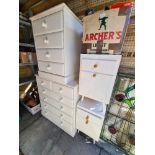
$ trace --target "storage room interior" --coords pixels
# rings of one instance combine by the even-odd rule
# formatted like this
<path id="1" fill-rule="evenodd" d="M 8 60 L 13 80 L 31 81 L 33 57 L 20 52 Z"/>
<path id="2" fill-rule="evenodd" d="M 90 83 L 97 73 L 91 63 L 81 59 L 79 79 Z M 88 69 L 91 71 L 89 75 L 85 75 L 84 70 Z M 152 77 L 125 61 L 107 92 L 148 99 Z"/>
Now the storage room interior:
<path id="1" fill-rule="evenodd" d="M 19 0 L 19 151 L 20 155 L 117 155 L 135 155 L 135 4 L 135 0 L 38 0 Z"/>

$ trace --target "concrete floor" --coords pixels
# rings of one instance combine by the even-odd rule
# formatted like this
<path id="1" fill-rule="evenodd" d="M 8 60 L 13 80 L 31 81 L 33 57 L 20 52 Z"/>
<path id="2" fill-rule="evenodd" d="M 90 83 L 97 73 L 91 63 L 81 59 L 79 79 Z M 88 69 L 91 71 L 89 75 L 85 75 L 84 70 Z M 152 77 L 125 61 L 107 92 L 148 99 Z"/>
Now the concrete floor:
<path id="1" fill-rule="evenodd" d="M 73 138 L 66 133 L 51 122 L 45 118 L 41 116 L 40 112 L 34 116 L 32 116 L 29 112 L 25 111 L 24 110 L 22 117 L 20 121 L 20 136 L 19 143 L 21 152 L 25 155 L 110 155 L 125 155 L 125 154 L 112 145 L 106 142 L 100 143 L 98 143 L 94 145 L 91 143 L 86 143 L 86 137 L 81 134 L 76 134 L 74 138 Z"/>

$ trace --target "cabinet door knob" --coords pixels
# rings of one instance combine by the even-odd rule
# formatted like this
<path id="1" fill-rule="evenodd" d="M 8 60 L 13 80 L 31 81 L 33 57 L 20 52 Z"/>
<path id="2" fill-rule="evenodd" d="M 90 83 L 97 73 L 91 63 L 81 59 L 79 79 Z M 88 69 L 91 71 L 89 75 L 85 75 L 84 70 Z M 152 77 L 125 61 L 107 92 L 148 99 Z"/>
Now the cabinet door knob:
<path id="1" fill-rule="evenodd" d="M 96 74 L 93 74 L 93 78 L 97 77 L 96 76 Z"/>
<path id="2" fill-rule="evenodd" d="M 47 24 L 45 18 L 42 23 L 42 27 L 45 28 L 47 28 Z"/>
<path id="3" fill-rule="evenodd" d="M 99 66 L 96 64 L 94 64 L 94 68 L 97 68 Z"/>

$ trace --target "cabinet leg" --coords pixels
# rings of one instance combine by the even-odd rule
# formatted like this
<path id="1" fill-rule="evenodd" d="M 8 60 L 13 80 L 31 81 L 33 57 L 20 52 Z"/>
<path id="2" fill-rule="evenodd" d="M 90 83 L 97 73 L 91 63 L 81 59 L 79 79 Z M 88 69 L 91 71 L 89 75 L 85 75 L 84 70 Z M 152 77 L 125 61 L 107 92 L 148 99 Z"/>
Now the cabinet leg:
<path id="1" fill-rule="evenodd" d="M 84 96 L 82 96 L 81 101 L 82 103 L 84 99 Z"/>
<path id="2" fill-rule="evenodd" d="M 76 131 L 79 133 L 79 130 Z"/>

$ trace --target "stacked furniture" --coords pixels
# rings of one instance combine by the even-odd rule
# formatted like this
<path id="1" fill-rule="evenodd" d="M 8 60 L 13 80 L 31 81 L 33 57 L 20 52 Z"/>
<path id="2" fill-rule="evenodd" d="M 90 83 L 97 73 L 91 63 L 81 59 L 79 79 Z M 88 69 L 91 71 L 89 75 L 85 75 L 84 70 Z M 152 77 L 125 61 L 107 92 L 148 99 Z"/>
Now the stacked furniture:
<path id="1" fill-rule="evenodd" d="M 75 81 L 78 79 L 80 58 L 81 45 L 82 25 L 80 21 L 66 5 L 63 3 L 58 5 L 35 16 L 31 17 L 32 24 L 36 50 L 37 54 L 38 64 L 39 69 L 37 79 L 37 81 L 41 103 L 42 115 L 54 123 L 61 128 L 70 135 L 74 136 L 76 132 L 75 120 L 76 114 L 76 104 L 79 99 L 78 90 L 78 83 Z"/>
<path id="2" fill-rule="evenodd" d="M 89 15 L 83 18 L 83 42 L 81 54 L 80 66 L 79 89 L 79 94 L 83 96 L 77 105 L 76 124 L 77 129 L 81 131 L 93 139 L 94 143 L 100 139 L 100 135 L 105 117 L 106 108 L 110 101 L 111 96 L 120 63 L 121 59 L 121 52 L 123 41 L 126 32 L 127 26 L 128 21 L 129 23 L 129 16 L 131 8 L 129 7 L 123 7 L 114 9 L 106 10 L 102 10 L 98 11 L 91 15 Z"/>

